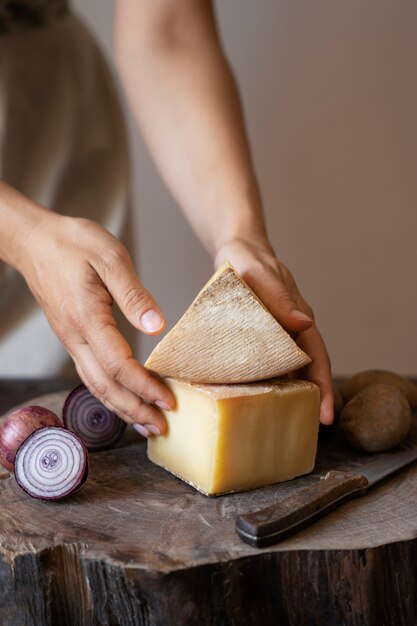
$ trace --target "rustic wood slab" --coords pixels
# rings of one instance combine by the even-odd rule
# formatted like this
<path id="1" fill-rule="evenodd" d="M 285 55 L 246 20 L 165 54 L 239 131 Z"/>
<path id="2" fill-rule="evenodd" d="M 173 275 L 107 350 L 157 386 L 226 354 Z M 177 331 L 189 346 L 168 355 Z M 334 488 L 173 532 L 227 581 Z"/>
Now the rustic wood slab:
<path id="1" fill-rule="evenodd" d="M 285 495 L 314 482 L 328 470 L 362 466 L 380 456 L 357 453 L 344 444 L 337 429 L 321 435 L 315 473 L 295 480 L 247 492 L 209 498 L 146 459 L 146 441 L 130 428 L 117 449 L 90 454 L 91 468 L 87 484 L 78 494 L 61 502 L 47 503 L 29 498 L 6 472 L 0 474 L 0 619 L 1 626 L 100 624 L 181 626 L 191 624 L 238 624 L 264 626 L 271 624 L 388 625 L 417 623 L 417 601 L 414 593 L 417 582 L 417 464 L 384 482 L 363 497 L 350 502 L 290 539 L 263 550 L 244 545 L 234 532 L 235 516 L 270 504 Z M 60 413 L 66 392 L 56 392 L 23 402 L 42 405 Z M 417 445 L 417 419 L 406 444 Z"/>

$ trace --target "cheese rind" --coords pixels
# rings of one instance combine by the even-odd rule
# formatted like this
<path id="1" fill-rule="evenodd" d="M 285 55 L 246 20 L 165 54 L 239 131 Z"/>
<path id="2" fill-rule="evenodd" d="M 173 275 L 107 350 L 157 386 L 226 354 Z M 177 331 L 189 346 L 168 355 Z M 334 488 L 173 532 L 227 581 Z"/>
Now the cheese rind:
<path id="1" fill-rule="evenodd" d="M 226 263 L 211 278 L 178 322 L 154 349 L 145 364 L 150 369 L 162 375 L 192 382 L 214 384 L 229 384 L 254 381 L 281 376 L 308 364 L 311 360 L 297 345 L 290 336 L 280 325 L 242 278 L 238 275 L 230 264 Z"/>
<path id="2" fill-rule="evenodd" d="M 309 473 L 314 467 L 318 433 L 320 396 L 318 387 L 311 382 L 292 380 L 273 380 L 241 385 L 195 385 L 168 378 L 164 381 L 172 390 L 178 403 L 173 411 L 164 412 L 168 425 L 167 434 L 148 439 L 148 455 L 149 459 L 187 482 L 206 495 L 213 495 L 250 489 L 291 479 L 302 474 Z"/>

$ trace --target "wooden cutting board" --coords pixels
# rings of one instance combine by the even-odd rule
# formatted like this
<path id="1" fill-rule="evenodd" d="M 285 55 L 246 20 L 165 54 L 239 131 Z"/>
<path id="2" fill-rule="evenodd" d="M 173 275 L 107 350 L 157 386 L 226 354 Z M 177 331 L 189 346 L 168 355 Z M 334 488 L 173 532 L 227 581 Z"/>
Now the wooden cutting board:
<path id="1" fill-rule="evenodd" d="M 112 450 L 90 454 L 91 467 L 88 482 L 79 493 L 61 502 L 48 503 L 29 498 L 6 471 L 0 475 L 0 626 L 109 624 L 134 625 L 249 624 L 255 626 L 274 624 L 379 624 L 417 624 L 417 464 L 394 476 L 359 499 L 350 502 L 290 539 L 269 548 L 257 549 L 242 543 L 234 531 L 236 515 L 266 506 L 285 495 L 315 482 L 330 469 L 359 468 L 379 456 L 360 454 L 345 446 L 337 429 L 321 435 L 315 472 L 307 477 L 251 491 L 209 498 L 146 459 L 146 440 L 129 428 L 120 446 Z M 36 397 L 23 404 L 38 404 L 61 414 L 65 391 Z M 407 443 L 417 445 L 417 419 Z M 310 621 L 315 614 L 322 621 Z"/>

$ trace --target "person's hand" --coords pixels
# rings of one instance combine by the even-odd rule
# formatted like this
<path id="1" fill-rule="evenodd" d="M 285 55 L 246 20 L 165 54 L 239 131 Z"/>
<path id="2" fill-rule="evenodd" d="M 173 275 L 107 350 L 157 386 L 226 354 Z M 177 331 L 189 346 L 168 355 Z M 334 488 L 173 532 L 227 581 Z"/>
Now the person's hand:
<path id="1" fill-rule="evenodd" d="M 320 421 L 324 424 L 331 424 L 333 420 L 333 392 L 330 360 L 323 340 L 314 321 L 314 315 L 312 310 L 299 292 L 294 279 L 290 272 L 276 257 L 272 249 L 267 242 L 257 243 L 241 239 L 234 239 L 222 245 L 218 250 L 215 257 L 215 267 L 219 267 L 224 261 L 230 261 L 235 268 L 257 295 L 278 321 L 295 339 L 300 348 L 310 356 L 313 361 L 301 372 L 306 374 L 307 378 L 319 386 L 321 395 Z"/>
<path id="2" fill-rule="evenodd" d="M 132 325 L 148 335 L 158 334 L 165 327 L 165 320 L 154 300 L 138 280 L 128 252 L 118 240 L 94 222 L 80 218 L 70 218 L 47 212 L 26 237 L 17 265 L 44 312 L 51 326 L 72 357 L 79 375 L 91 392 L 104 404 L 127 422 L 133 424 L 142 435 L 163 434 L 167 428 L 165 418 L 154 405 L 167 409 L 174 407 L 175 399 L 165 384 L 136 361 L 128 344 L 118 329 L 112 313 L 112 303 L 115 302 Z"/>

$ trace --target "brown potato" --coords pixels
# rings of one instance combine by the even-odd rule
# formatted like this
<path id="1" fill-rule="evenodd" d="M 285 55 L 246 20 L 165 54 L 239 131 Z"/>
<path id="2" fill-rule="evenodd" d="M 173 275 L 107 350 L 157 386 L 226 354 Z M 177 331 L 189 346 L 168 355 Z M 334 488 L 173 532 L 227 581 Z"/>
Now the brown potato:
<path id="1" fill-rule="evenodd" d="M 392 385 L 398 388 L 407 398 L 412 409 L 417 408 L 417 385 L 397 374 L 386 370 L 368 370 L 356 374 L 343 382 L 339 388 L 344 401 L 348 402 L 358 393 L 371 385 L 382 383 Z"/>
<path id="2" fill-rule="evenodd" d="M 340 427 L 347 441 L 356 448 L 368 452 L 379 452 L 388 450 L 400 444 L 407 435 L 411 427 L 412 419 L 411 409 L 406 397 L 393 385 L 380 383 L 369 386 L 358 393 L 345 405 L 342 411 L 340 421 Z"/>

